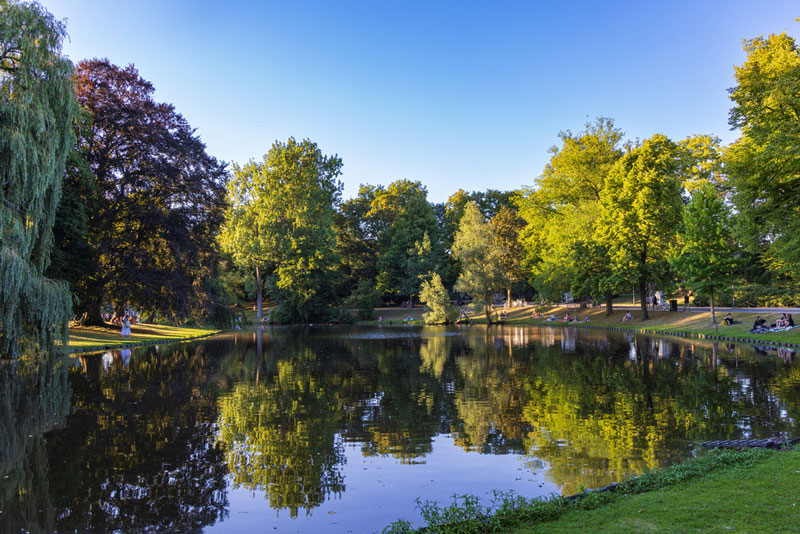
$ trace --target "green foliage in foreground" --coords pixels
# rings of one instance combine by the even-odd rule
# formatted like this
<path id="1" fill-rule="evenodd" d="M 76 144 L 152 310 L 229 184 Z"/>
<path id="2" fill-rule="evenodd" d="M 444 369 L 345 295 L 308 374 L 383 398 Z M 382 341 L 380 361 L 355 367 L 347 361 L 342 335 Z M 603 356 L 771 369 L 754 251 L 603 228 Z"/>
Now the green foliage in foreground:
<path id="1" fill-rule="evenodd" d="M 595 522 L 589 520 L 588 511 L 621 508 L 624 512 L 607 514 L 610 521 L 624 522 L 623 513 L 629 513 L 636 520 L 640 507 L 638 499 L 647 498 L 663 509 L 670 509 L 670 499 L 676 499 L 685 491 L 700 492 L 691 498 L 694 503 L 708 502 L 714 505 L 720 502 L 719 491 L 732 484 L 725 482 L 729 479 L 757 481 L 764 478 L 766 483 L 776 485 L 775 469 L 789 480 L 791 474 L 797 478 L 791 487 L 781 488 L 786 495 L 796 495 L 800 485 L 800 476 L 794 472 L 800 465 L 800 446 L 789 452 L 780 452 L 764 449 L 734 450 L 713 450 L 702 456 L 662 470 L 655 470 L 620 483 L 615 490 L 606 492 L 588 491 L 574 499 L 558 496 L 529 499 L 511 493 L 497 492 L 489 505 L 482 505 L 476 497 L 468 495 L 454 496 L 451 505 L 443 507 L 437 503 L 416 501 L 427 526 L 417 530 L 407 521 L 399 520 L 384 529 L 382 534 L 407 534 L 415 532 L 461 534 L 491 532 L 507 532 L 525 525 L 521 532 L 536 532 L 551 525 L 544 523 L 563 518 L 573 521 L 563 531 L 585 530 L 588 524 L 596 531 L 601 531 Z M 713 473 L 713 481 L 723 480 L 714 486 L 711 494 L 703 490 L 707 480 L 695 480 Z M 786 525 L 796 525 L 800 511 L 795 507 L 786 519 Z M 778 525 L 765 525 L 763 531 L 781 531 Z M 638 530 L 634 524 L 628 524 L 626 532 Z M 638 495 L 665 489 L 657 495 Z M 750 491 L 744 490 L 746 497 L 757 498 Z"/>

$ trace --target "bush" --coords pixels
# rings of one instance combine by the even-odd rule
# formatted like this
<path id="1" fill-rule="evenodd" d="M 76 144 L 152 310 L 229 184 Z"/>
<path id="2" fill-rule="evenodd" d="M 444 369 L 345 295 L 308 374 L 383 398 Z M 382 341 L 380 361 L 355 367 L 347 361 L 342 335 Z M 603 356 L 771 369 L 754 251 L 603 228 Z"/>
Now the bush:
<path id="1" fill-rule="evenodd" d="M 715 306 L 733 306 L 733 295 L 728 291 L 723 291 L 715 294 L 714 298 L 715 302 Z M 694 306 L 710 306 L 710 295 L 701 291 L 694 293 L 692 302 Z M 678 300 L 680 304 L 682 301 Z"/>
<path id="2" fill-rule="evenodd" d="M 332 306 L 319 296 L 314 296 L 308 299 L 303 299 L 299 294 L 288 294 L 282 299 L 277 307 L 270 314 L 270 322 L 278 324 L 329 323 L 337 320 L 338 312 L 338 308 Z"/>
<path id="3" fill-rule="evenodd" d="M 797 288 L 787 284 L 748 284 L 735 287 L 735 293 L 737 306 L 751 306 L 773 307 L 796 306 L 800 305 L 800 292 Z"/>

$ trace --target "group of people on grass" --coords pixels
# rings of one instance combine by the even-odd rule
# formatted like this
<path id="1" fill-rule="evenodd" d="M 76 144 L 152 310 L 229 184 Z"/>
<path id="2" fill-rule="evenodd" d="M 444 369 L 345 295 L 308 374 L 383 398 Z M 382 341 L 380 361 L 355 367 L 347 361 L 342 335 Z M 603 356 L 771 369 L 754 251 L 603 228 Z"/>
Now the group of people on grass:
<path id="1" fill-rule="evenodd" d="M 787 330 L 796 327 L 791 314 L 782 313 L 775 323 L 768 325 L 765 319 L 759 316 L 755 320 L 751 332 L 754 333 L 761 333 Z"/>
<path id="2" fill-rule="evenodd" d="M 587 314 L 583 319 L 577 319 L 572 316 L 568 311 L 563 318 L 559 319 L 552 313 L 547 317 L 545 318 L 545 322 L 552 322 L 575 323 L 582 323 L 589 322 L 590 318 Z M 533 319 L 537 319 L 543 316 L 534 310 L 531 317 Z"/>

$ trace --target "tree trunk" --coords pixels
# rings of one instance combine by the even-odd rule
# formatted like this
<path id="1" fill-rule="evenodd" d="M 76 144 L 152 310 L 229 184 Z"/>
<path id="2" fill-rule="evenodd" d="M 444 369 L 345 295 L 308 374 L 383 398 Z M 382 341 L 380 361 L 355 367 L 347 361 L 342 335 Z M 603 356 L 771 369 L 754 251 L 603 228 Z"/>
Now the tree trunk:
<path id="1" fill-rule="evenodd" d="M 260 373 L 262 365 L 263 359 L 263 331 L 261 326 L 259 326 L 255 334 L 257 343 L 257 360 L 256 375 L 255 380 L 258 385 L 260 378 Z"/>
<path id="2" fill-rule="evenodd" d="M 484 299 L 484 304 L 485 314 L 487 322 L 487 326 L 492 324 L 491 313 L 491 297 L 485 296 Z"/>
<path id="3" fill-rule="evenodd" d="M 606 301 L 606 311 L 605 316 L 609 316 L 613 315 L 613 295 L 611 291 L 605 293 Z"/>
<path id="4" fill-rule="evenodd" d="M 511 287 L 508 287 L 507 290 L 507 297 L 505 305 L 505 308 L 510 309 L 511 305 Z"/>
<path id="5" fill-rule="evenodd" d="M 715 316 L 715 309 L 714 294 L 713 289 L 710 293 L 710 299 L 711 323 L 712 325 L 716 325 L 717 323 Z"/>
<path id="6" fill-rule="evenodd" d="M 93 292 L 87 294 L 86 313 L 86 319 L 84 323 L 85 326 L 106 326 L 102 316 L 102 291 L 95 287 Z"/>
<path id="7" fill-rule="evenodd" d="M 647 308 L 647 287 L 646 283 L 644 279 L 640 279 L 639 284 L 639 289 L 641 304 L 642 316 L 642 320 L 648 320 L 649 316 Z"/>
<path id="8" fill-rule="evenodd" d="M 262 306 L 263 302 L 262 291 L 262 282 L 259 265 L 256 265 L 256 272 L 257 286 L 256 290 L 257 310 L 257 318 L 260 323 L 262 316 Z"/>

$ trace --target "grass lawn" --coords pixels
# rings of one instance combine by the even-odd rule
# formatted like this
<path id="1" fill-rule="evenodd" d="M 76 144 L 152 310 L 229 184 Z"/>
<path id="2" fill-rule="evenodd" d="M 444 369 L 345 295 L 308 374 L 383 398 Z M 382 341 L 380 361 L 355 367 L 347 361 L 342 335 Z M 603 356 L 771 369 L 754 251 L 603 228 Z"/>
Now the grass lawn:
<path id="1" fill-rule="evenodd" d="M 153 341 L 175 340 L 212 334 L 219 331 L 215 329 L 178 327 L 163 325 L 140 324 L 131 326 L 131 337 L 123 338 L 120 334 L 119 327 L 110 327 L 106 328 L 96 327 L 70 327 L 68 348 L 75 349 L 93 347 L 103 348 L 107 346 L 112 347 L 136 344 Z"/>
<path id="2" fill-rule="evenodd" d="M 747 533 L 765 533 L 800 532 L 800 449 L 788 452 L 776 452 L 754 465 L 725 468 L 705 476 L 648 493 L 623 497 L 616 501 L 592 510 L 574 510 L 553 521 L 527 525 L 511 531 L 517 534 L 590 532 L 605 533 L 623 533 L 638 532 L 671 533 L 699 532 L 714 533 L 736 532 Z"/>
<path id="3" fill-rule="evenodd" d="M 399 307 L 394 307 L 390 308 L 375 308 L 374 312 L 375 322 L 377 322 L 377 318 L 381 316 L 383 324 L 399 324 L 404 322 L 405 318 L 410 316 L 414 318 L 415 321 L 422 321 L 424 310 L 422 307 L 416 307 L 411 309 Z"/>
<path id="4" fill-rule="evenodd" d="M 769 323 L 774 323 L 781 314 L 733 313 L 733 318 L 741 323 L 728 326 L 720 325 L 716 328 L 711 325 L 710 312 L 687 312 L 649 311 L 650 319 L 644 322 L 640 318 L 641 312 L 637 310 L 631 312 L 633 319 L 626 322 L 620 322 L 625 312 L 618 310 L 610 317 L 605 317 L 605 307 L 598 307 L 582 310 L 572 307 L 568 309 L 562 306 L 535 308 L 541 313 L 548 314 L 552 313 L 561 318 L 569 311 L 572 316 L 582 318 L 588 315 L 590 319 L 588 326 L 603 326 L 651 331 L 655 330 L 682 333 L 725 336 L 736 338 L 745 338 L 756 341 L 773 342 L 800 343 L 800 327 L 786 332 L 775 332 L 764 334 L 753 334 L 749 332 L 757 315 L 761 315 Z M 506 324 L 529 324 L 554 325 L 541 319 L 530 319 L 534 308 L 529 306 L 508 309 Z M 482 322 L 482 313 L 473 317 L 476 323 Z M 721 321 L 725 314 L 717 313 L 717 320 Z"/>

